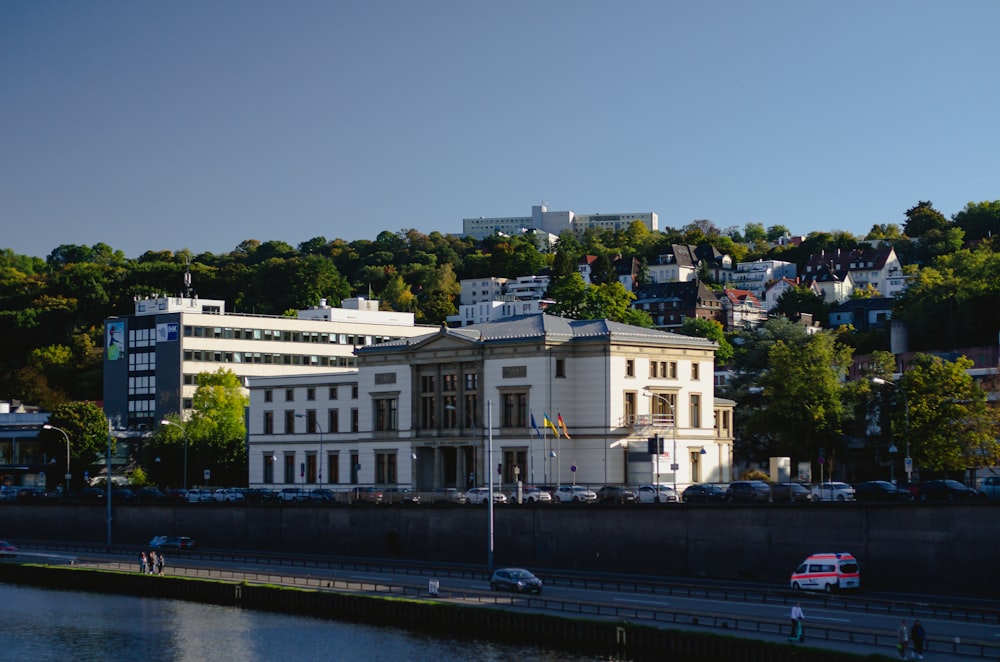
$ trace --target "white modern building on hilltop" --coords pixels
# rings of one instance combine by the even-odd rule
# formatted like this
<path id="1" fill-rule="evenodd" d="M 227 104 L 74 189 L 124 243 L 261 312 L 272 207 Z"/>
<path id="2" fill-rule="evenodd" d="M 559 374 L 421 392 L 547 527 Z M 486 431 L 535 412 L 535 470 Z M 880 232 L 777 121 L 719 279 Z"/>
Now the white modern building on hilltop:
<path id="1" fill-rule="evenodd" d="M 463 219 L 463 235 L 483 239 L 498 233 L 509 235 L 518 234 L 528 230 L 536 230 L 557 236 L 567 229 L 580 234 L 591 228 L 617 230 L 626 230 L 634 221 L 642 222 L 650 231 L 658 230 L 658 215 L 650 212 L 577 215 L 571 211 L 549 211 L 545 204 L 533 206 L 531 216 L 521 217 L 483 217 Z"/>
<path id="2" fill-rule="evenodd" d="M 501 484 L 608 484 L 724 482 L 732 480 L 733 402 L 714 398 L 714 342 L 600 320 L 574 321 L 542 314 L 457 329 L 444 327 L 432 333 L 357 349 L 357 369 L 338 373 L 251 377 L 248 433 L 249 483 L 252 487 L 324 487 L 343 490 L 355 485 L 400 486 L 426 490 L 442 487 L 465 489 L 486 484 L 489 470 Z"/>

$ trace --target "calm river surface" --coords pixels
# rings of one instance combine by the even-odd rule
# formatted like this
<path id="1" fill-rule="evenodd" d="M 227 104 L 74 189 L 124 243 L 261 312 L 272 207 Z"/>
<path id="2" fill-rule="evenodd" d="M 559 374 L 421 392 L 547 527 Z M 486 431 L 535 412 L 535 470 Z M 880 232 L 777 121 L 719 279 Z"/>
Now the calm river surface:
<path id="1" fill-rule="evenodd" d="M 412 662 L 527 661 L 561 662 L 614 659 L 605 657 L 590 657 L 527 646 L 508 645 L 476 640 L 440 638 L 393 628 L 362 625 L 173 600 L 49 590 L 0 584 L 0 648 L 5 659 L 39 662 L 72 660 L 76 661 L 211 662 L 247 662 L 279 660 L 285 662 L 331 660 Z"/>

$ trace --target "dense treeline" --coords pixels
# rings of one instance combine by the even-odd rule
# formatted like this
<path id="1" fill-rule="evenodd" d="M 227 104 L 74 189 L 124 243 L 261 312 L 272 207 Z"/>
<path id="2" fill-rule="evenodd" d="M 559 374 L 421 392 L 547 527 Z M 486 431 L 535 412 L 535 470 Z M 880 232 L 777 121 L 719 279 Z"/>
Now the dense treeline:
<path id="1" fill-rule="evenodd" d="M 346 241 L 319 236 L 294 246 L 279 240 L 245 240 L 226 254 L 150 251 L 133 260 L 107 244 L 58 246 L 44 259 L 0 251 L 0 332 L 5 341 L 0 351 L 1 399 L 17 399 L 51 408 L 70 400 L 101 400 L 101 354 L 103 322 L 108 316 L 132 314 L 134 297 L 184 292 L 184 272 L 191 271 L 193 291 L 200 297 L 226 300 L 229 311 L 278 315 L 317 304 L 324 297 L 334 305 L 347 296 L 379 297 L 385 309 L 414 312 L 420 323 L 438 323 L 457 311 L 460 279 L 491 276 L 514 277 L 550 270 L 553 280 L 551 295 L 559 302 L 552 312 L 573 317 L 607 317 L 630 323 L 649 325 L 649 317 L 627 307 L 632 294 L 617 284 L 613 266 L 617 257 L 636 258 L 643 268 L 671 250 L 672 244 L 711 245 L 738 262 L 759 259 L 780 259 L 802 265 L 813 252 L 856 248 L 864 239 L 881 239 L 893 245 L 912 278 L 910 290 L 900 298 L 893 315 L 910 323 L 913 350 L 995 343 L 1000 321 L 1000 202 L 970 203 L 950 220 L 925 201 L 906 211 L 904 224 L 875 225 L 865 238 L 842 232 L 813 232 L 798 246 L 772 247 L 769 242 L 788 233 L 785 227 L 750 223 L 741 228 L 718 229 L 710 220 L 695 221 L 682 228 L 651 232 L 638 222 L 624 231 L 589 231 L 580 238 L 566 232 L 552 253 L 537 249 L 533 236 L 488 238 L 484 241 L 412 230 L 383 231 L 373 240 Z M 583 288 L 576 271 L 577 260 L 587 254 L 598 256 L 593 275 L 597 288 Z M 860 338 L 841 336 L 859 352 L 885 348 L 885 337 Z M 789 305 L 802 311 L 812 307 L 822 321 L 823 303 L 804 298 Z"/>

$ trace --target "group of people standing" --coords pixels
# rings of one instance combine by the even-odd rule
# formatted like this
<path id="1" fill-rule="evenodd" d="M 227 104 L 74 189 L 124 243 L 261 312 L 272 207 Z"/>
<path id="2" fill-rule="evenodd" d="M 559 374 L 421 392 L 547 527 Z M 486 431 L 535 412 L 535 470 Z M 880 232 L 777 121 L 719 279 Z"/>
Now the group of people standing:
<path id="1" fill-rule="evenodd" d="M 907 621 L 903 618 L 897 632 L 897 651 L 901 659 L 906 659 L 908 651 L 911 659 L 923 659 L 924 646 L 926 639 L 926 632 L 919 619 L 915 620 L 912 626 L 908 626 Z M 791 610 L 791 625 L 789 641 L 804 642 L 803 622 L 805 618 L 800 603 L 795 603 Z"/>
<path id="2" fill-rule="evenodd" d="M 147 554 L 144 550 L 140 555 L 140 574 L 152 574 L 163 575 L 163 569 L 165 560 L 163 554 L 152 550 Z"/>

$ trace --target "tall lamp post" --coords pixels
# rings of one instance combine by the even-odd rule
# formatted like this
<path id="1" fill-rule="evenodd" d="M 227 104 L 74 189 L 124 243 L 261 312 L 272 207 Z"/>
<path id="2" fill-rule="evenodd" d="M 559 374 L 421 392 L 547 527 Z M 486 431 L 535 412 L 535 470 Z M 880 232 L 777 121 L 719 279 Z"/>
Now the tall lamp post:
<path id="1" fill-rule="evenodd" d="M 904 405 L 905 419 L 906 449 L 906 456 L 904 461 L 907 478 L 907 483 L 912 482 L 912 461 L 910 453 L 910 425 L 908 401 L 905 390 L 901 386 L 894 382 L 877 377 L 872 377 L 871 382 L 878 385 L 889 385 L 899 390 L 902 396 Z M 892 453 L 892 447 L 889 452 Z"/>
<path id="2" fill-rule="evenodd" d="M 319 436 L 319 449 L 317 459 L 317 479 L 320 489 L 322 486 L 323 444 L 323 430 L 317 420 L 313 419 L 311 422 L 318 432 Z M 295 414 L 295 418 L 303 418 L 307 419 L 307 424 L 310 422 L 307 415 L 303 414 Z M 312 430 L 307 430 L 307 432 L 312 432 Z"/>
<path id="3" fill-rule="evenodd" d="M 109 552 L 112 546 L 112 448 L 113 442 L 111 421 L 108 418 L 108 432 L 107 443 L 106 466 L 106 511 L 107 545 Z"/>
<path id="4" fill-rule="evenodd" d="M 175 422 L 165 419 L 161 419 L 161 425 L 167 425 L 177 427 L 182 430 L 184 442 L 183 463 L 183 472 L 182 489 L 186 490 L 188 471 L 188 437 L 186 427 Z"/>
<path id="5" fill-rule="evenodd" d="M 673 486 L 674 494 L 677 495 L 677 472 L 679 469 L 679 464 L 677 461 L 677 429 L 678 423 L 675 409 L 673 404 L 669 399 L 646 388 L 641 392 L 648 397 L 658 399 L 666 404 L 670 411 L 672 422 L 673 451 L 671 458 L 671 469 L 673 477 Z M 657 495 L 659 495 L 659 457 L 657 457 L 656 465 L 657 471 L 657 483 L 656 487 Z M 657 447 L 660 443 L 657 440 Z M 660 436 L 656 435 L 658 440 Z"/>
<path id="6" fill-rule="evenodd" d="M 68 434 L 65 430 L 59 427 L 48 424 L 43 424 L 43 429 L 57 430 L 63 434 L 66 444 L 66 471 L 65 475 L 66 485 L 66 496 L 69 497 L 71 476 L 70 465 L 70 442 Z"/>
<path id="7" fill-rule="evenodd" d="M 487 407 L 488 444 L 487 455 L 488 491 L 488 570 L 493 571 L 494 539 L 494 503 L 493 480 L 493 453 L 492 412 L 492 402 L 488 399 Z"/>

